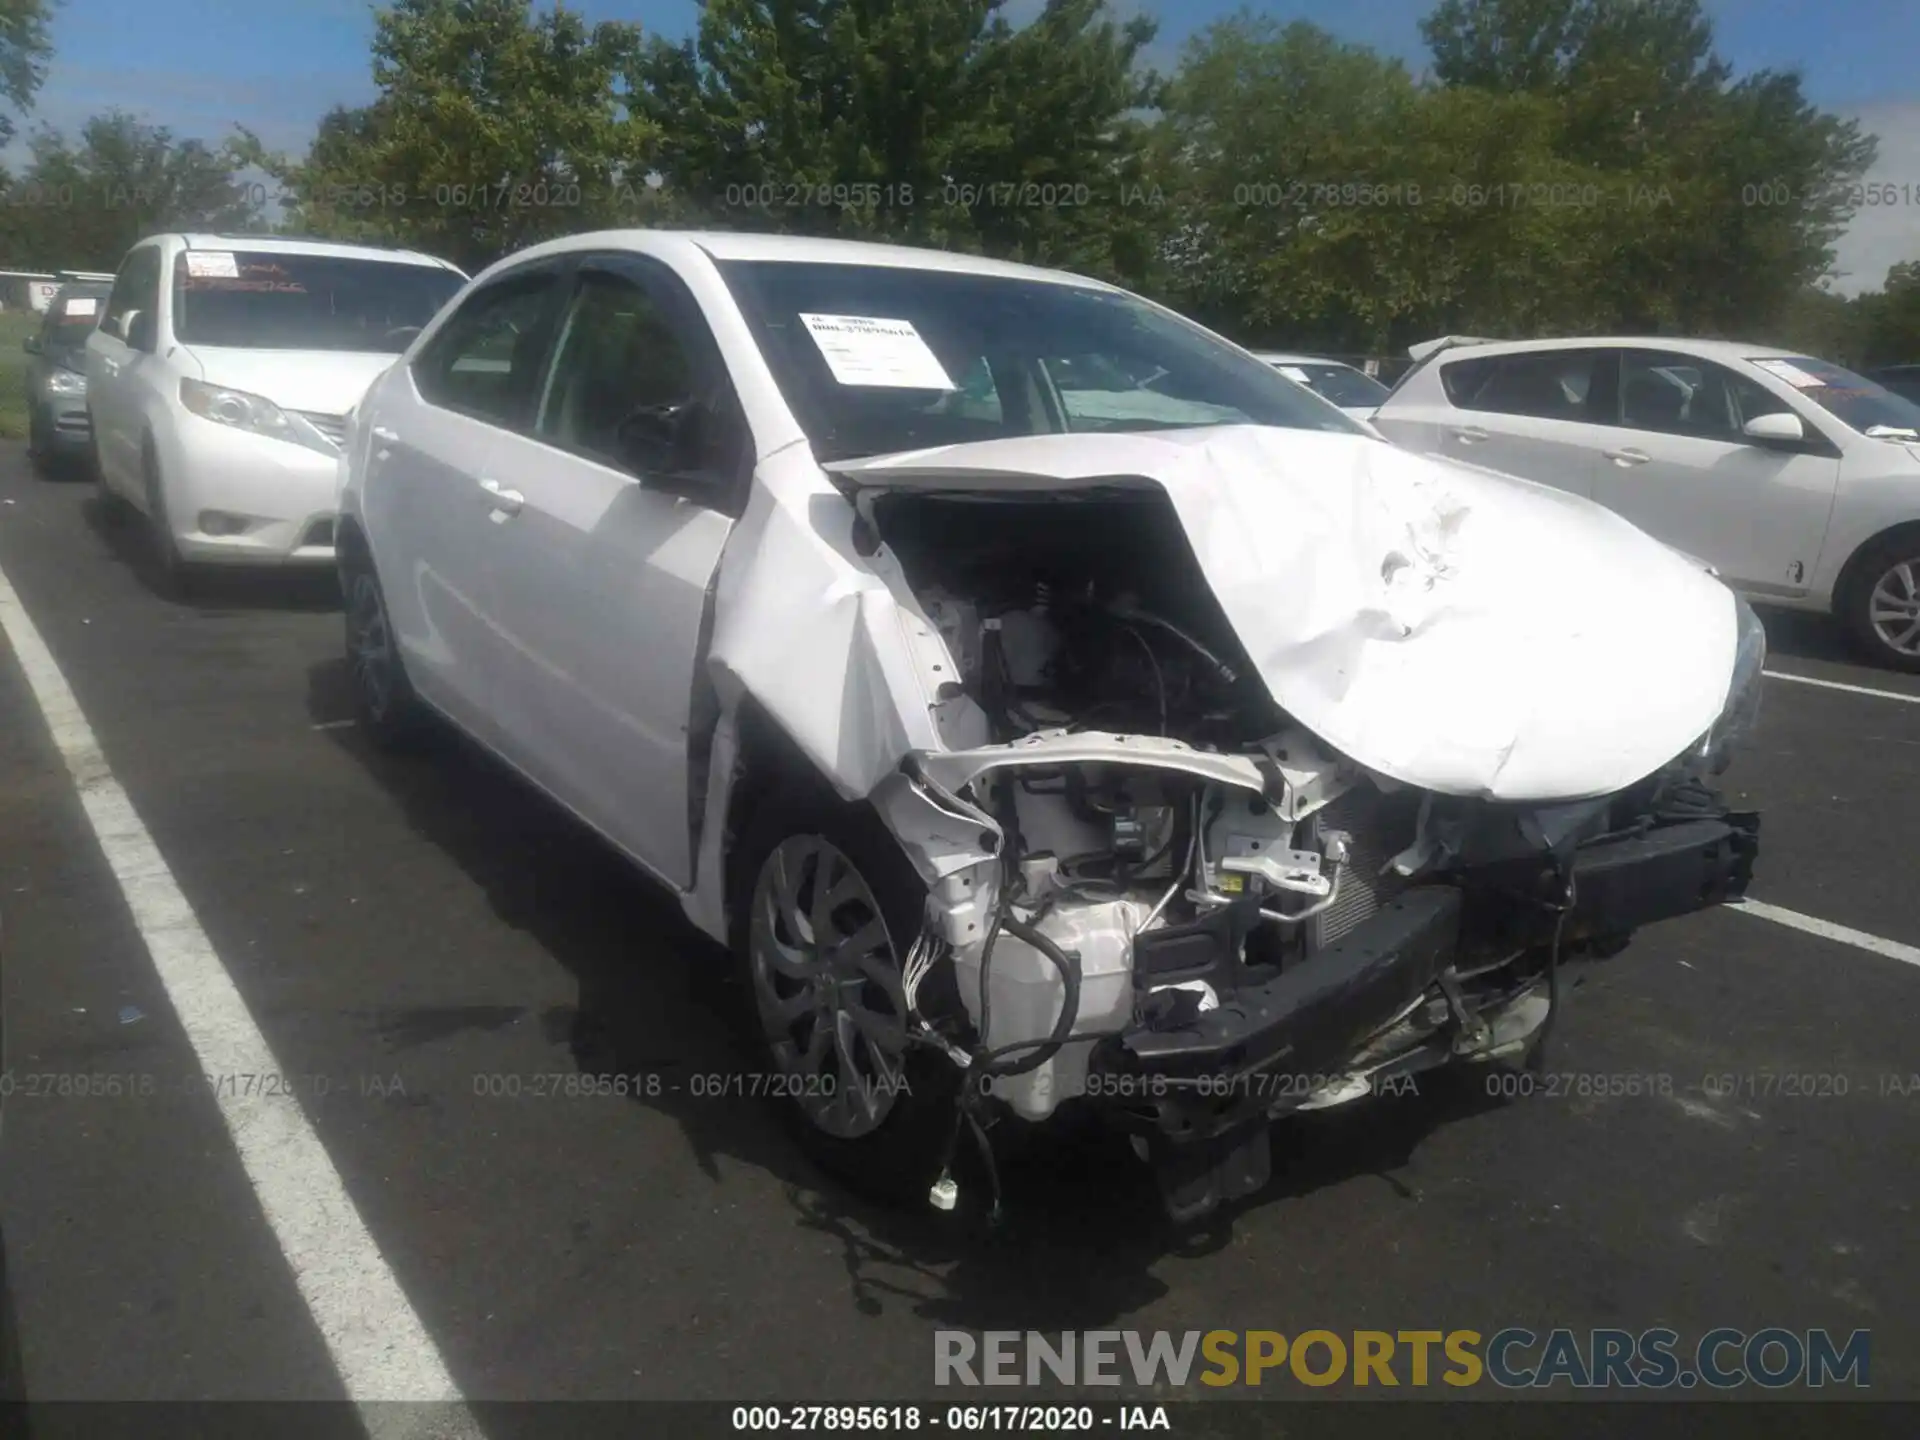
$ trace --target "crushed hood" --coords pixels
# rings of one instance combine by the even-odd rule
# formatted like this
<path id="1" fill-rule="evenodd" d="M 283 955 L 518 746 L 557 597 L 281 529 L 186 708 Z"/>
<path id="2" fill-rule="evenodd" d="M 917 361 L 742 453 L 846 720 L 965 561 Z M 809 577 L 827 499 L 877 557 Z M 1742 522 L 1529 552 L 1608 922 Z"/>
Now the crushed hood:
<path id="1" fill-rule="evenodd" d="M 829 467 L 845 487 L 861 490 L 1067 495 L 1112 486 L 1163 488 L 1228 619 L 1277 704 L 1339 751 L 1388 778 L 1435 791 L 1509 801 L 1586 798 L 1625 788 L 1671 760 L 1712 726 L 1727 698 L 1737 638 L 1736 599 L 1718 580 L 1611 512 L 1566 492 L 1411 452 L 1366 436 L 1234 426 L 1134 434 L 1047 435 L 992 441 L 838 463 Z"/>

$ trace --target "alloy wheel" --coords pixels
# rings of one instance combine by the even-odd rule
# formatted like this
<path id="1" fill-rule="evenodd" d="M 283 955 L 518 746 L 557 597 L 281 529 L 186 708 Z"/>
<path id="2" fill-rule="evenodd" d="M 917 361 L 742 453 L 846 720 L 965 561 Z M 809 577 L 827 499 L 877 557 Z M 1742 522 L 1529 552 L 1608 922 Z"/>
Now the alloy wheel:
<path id="1" fill-rule="evenodd" d="M 889 933 L 874 891 L 851 860 L 822 836 L 795 835 L 781 842 L 762 863 L 753 891 L 748 951 L 755 1004 L 773 1056 L 786 1076 L 780 1092 L 791 1097 L 813 1125 L 830 1136 L 851 1141 L 870 1134 L 884 1122 L 903 1088 L 907 1004 Z"/>
<path id="2" fill-rule="evenodd" d="M 1881 576 L 1870 592 L 1868 606 L 1869 623 L 1880 642 L 1896 653 L 1908 657 L 1920 657 L 1920 555 L 1894 563 Z"/>
<path id="3" fill-rule="evenodd" d="M 375 576 L 364 570 L 352 573 L 347 594 L 348 658 L 352 679 L 371 716 L 376 721 L 384 719 L 391 707 L 394 693 L 394 655 L 391 630 Z"/>

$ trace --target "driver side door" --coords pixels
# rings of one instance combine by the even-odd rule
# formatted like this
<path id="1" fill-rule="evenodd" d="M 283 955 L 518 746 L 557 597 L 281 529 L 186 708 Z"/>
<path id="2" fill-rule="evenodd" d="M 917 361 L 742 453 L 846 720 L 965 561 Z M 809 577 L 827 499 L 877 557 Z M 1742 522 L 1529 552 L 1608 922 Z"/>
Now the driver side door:
<path id="1" fill-rule="evenodd" d="M 515 470 L 515 512 L 500 529 L 496 579 L 502 684 L 497 712 L 518 766 L 667 883 L 684 888 L 692 879 L 690 807 L 705 797 L 692 795 L 689 776 L 697 672 L 709 617 L 710 587 L 746 488 L 751 450 L 719 351 L 691 293 L 668 266 L 626 252 L 579 262 L 530 431 L 541 460 Z M 665 439 L 692 406 L 709 419 L 702 442 L 682 452 Z"/>

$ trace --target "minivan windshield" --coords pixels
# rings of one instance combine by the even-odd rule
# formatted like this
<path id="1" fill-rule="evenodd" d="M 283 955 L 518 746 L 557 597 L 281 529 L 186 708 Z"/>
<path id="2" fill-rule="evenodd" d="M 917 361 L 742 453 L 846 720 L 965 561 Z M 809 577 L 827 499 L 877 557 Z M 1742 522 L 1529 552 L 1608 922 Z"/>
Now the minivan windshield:
<path id="1" fill-rule="evenodd" d="M 1261 362 L 1199 328 L 1122 292 L 1044 280 L 909 267 L 785 261 L 729 261 L 719 265 L 783 394 L 823 462 L 989 439 L 1056 433 L 1136 432 L 1228 424 L 1249 424 L 1354 434 L 1365 432 L 1338 411 L 1312 398 Z"/>
<path id="2" fill-rule="evenodd" d="M 182 343 L 237 348 L 400 353 L 443 304 L 466 283 L 460 274 L 450 269 L 397 260 L 277 252 L 191 250 L 176 259 L 173 281 L 173 332 Z"/>
<path id="3" fill-rule="evenodd" d="M 1833 363 L 1809 357 L 1751 357 L 1749 363 L 1790 384 L 1801 393 L 1853 429 L 1863 433 L 1874 427 L 1920 433 L 1920 404 L 1891 391 L 1879 383 Z"/>

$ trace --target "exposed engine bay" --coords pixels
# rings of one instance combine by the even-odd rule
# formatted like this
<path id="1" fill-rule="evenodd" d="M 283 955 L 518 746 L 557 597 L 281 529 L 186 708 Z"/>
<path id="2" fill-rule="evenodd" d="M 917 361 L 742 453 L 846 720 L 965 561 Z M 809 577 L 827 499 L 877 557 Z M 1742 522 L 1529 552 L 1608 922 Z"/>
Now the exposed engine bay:
<path id="1" fill-rule="evenodd" d="M 1402 786 L 1336 753 L 1277 706 L 1237 638 L 1161 493 L 1119 490 L 1048 498 L 922 494 L 878 496 L 870 522 L 961 672 L 938 702 L 949 750 L 912 754 L 902 771 L 917 801 L 956 823 L 946 828 L 888 818 L 930 881 L 926 928 L 906 961 L 905 992 L 914 1023 L 967 1074 L 955 1135 L 1005 1113 L 1038 1121 L 1069 1100 L 1101 1105 L 1155 1163 L 1171 1213 L 1189 1220 L 1266 1182 L 1268 1117 L 1365 1098 L 1389 1078 L 1449 1061 L 1519 1058 L 1543 1036 L 1557 1003 L 1562 962 L 1617 952 L 1634 928 L 1743 893 L 1756 847 L 1757 816 L 1729 814 L 1709 788 L 1715 737 L 1625 792 L 1561 805 L 1500 804 Z"/>

